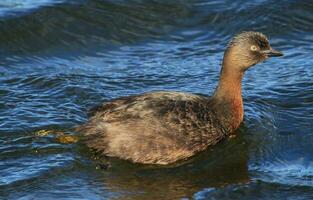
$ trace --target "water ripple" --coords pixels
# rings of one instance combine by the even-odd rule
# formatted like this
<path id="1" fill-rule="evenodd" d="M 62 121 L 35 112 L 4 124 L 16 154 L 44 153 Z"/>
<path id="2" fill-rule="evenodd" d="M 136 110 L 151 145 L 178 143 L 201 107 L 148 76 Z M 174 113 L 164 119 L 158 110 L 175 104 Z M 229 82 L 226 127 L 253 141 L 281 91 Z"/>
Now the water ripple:
<path id="1" fill-rule="evenodd" d="M 47 6 L 49 5 L 56 4 L 64 2 L 64 0 L 39 0 L 35 1 L 31 0 L 2 0 L 2 2 L 0 4 L 0 17 L 7 16 L 14 16 L 20 13 L 35 9 L 37 8 L 37 9 L 43 6 Z"/>
<path id="2" fill-rule="evenodd" d="M 297 198 L 310 199 L 312 192 L 312 153 L 313 83 L 313 44 L 313 5 L 310 0 L 298 1 L 289 0 L 277 1 L 270 0 L 234 1 L 181 0 L 177 1 L 109 0 L 56 1 L 50 0 L 30 1 L 4 1 L 0 3 L 0 166 L 0 198 L 7 199 L 31 198 L 79 199 L 90 198 L 97 199 L 117 197 L 142 198 L 152 198 L 239 199 L 276 199 Z M 245 119 L 237 138 L 228 140 L 182 167 L 170 169 L 150 169 L 139 170 L 140 166 L 116 162 L 117 169 L 103 172 L 95 170 L 96 161 L 91 159 L 88 151 L 75 148 L 83 148 L 80 144 L 67 146 L 56 143 L 53 135 L 42 137 L 34 136 L 37 130 L 58 130 L 65 131 L 85 121 L 87 110 L 94 105 L 117 97 L 158 90 L 170 90 L 209 94 L 216 88 L 224 49 L 232 36 L 243 30 L 263 31 L 269 38 L 273 47 L 284 52 L 284 57 L 269 60 L 248 70 L 243 81 Z"/>

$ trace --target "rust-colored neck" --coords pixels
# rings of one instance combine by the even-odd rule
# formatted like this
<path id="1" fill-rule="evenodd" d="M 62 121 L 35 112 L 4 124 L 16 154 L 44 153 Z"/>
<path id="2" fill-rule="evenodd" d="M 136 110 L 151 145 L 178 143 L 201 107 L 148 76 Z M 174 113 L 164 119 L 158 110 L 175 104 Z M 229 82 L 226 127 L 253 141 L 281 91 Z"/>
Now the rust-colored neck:
<path id="1" fill-rule="evenodd" d="M 215 91 L 214 96 L 218 98 L 229 99 L 237 99 L 242 98 L 242 91 L 241 84 L 243 76 L 243 72 L 235 70 L 230 66 L 225 66 L 225 64 L 224 63 L 220 74 L 220 76 L 219 83 Z"/>
<path id="2" fill-rule="evenodd" d="M 243 119 L 243 110 L 242 93 L 242 89 L 241 84 L 244 72 L 240 67 L 236 61 L 231 59 L 230 55 L 224 54 L 223 66 L 221 70 L 219 83 L 216 89 L 213 97 L 216 102 L 218 102 L 218 105 L 224 108 L 218 108 L 227 112 L 230 119 L 228 119 L 231 130 L 233 131 L 238 128 Z"/>

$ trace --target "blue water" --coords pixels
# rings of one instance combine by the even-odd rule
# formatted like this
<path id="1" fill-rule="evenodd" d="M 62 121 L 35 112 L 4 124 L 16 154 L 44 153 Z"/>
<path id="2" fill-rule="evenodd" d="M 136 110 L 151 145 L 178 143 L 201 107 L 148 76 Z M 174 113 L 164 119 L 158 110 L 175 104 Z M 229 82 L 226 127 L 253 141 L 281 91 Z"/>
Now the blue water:
<path id="1" fill-rule="evenodd" d="M 208 199 L 313 199 L 313 2 L 309 0 L 299 1 L 286 0 L 222 1 L 196 0 L 163 1 L 123 0 L 82 0 L 78 1 L 64 0 L 5 0 L 0 2 L 0 199 L 179 199 L 183 198 Z M 40 136 L 36 134 L 39 130 L 65 131 L 86 121 L 88 109 L 102 102 L 118 97 L 156 90 L 170 90 L 208 94 L 212 93 L 217 84 L 221 61 L 227 43 L 233 35 L 244 30 L 260 31 L 268 36 L 273 47 L 284 52 L 284 57 L 271 59 L 250 69 L 246 74 L 243 83 L 243 91 L 245 115 L 244 121 L 235 138 L 226 140 L 183 165 L 167 168 L 157 168 L 138 165 L 116 160 L 110 169 L 99 169 L 99 159 L 83 144 L 59 144 L 54 135 Z"/>
<path id="2" fill-rule="evenodd" d="M 47 6 L 59 3 L 64 2 L 64 0 L 53 0 L 55 1 L 47 0 L 35 0 L 37 1 L 31 0 L 2 0 L 0 3 L 0 16 L 2 17 L 13 16 L 17 16 L 23 13 L 26 13 L 32 10 L 35 10 L 41 7 L 46 6 Z"/>

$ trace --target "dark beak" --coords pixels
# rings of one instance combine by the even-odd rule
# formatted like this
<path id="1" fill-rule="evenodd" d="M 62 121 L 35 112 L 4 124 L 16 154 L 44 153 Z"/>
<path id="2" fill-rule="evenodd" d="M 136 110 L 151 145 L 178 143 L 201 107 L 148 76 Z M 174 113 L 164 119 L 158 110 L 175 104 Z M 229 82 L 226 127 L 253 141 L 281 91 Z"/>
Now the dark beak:
<path id="1" fill-rule="evenodd" d="M 265 50 L 260 52 L 268 56 L 269 57 L 276 57 L 283 56 L 283 53 L 279 51 L 272 49 L 268 50 Z"/>

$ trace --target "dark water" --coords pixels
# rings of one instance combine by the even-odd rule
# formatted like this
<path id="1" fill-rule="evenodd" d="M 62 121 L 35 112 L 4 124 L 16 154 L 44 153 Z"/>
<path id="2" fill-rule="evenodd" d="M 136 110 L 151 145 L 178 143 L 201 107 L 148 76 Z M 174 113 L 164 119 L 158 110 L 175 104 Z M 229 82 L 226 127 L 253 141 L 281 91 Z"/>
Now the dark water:
<path id="1" fill-rule="evenodd" d="M 312 0 L 297 1 L 287 0 L 282 1 L 266 0 L 243 1 L 175 0 L 62 0 L 1 0 L 0 5 L 0 199 L 176 199 L 183 198 L 206 199 L 313 199 L 313 6 Z M 159 169 L 117 161 L 112 163 L 112 168 L 108 170 L 97 169 L 99 160 L 95 160 L 91 152 L 83 144 L 58 144 L 52 134 L 41 138 L 35 134 L 39 130 L 65 130 L 85 122 L 87 110 L 94 105 L 113 98 L 155 90 L 170 90 L 210 94 L 216 86 L 223 52 L 231 36 L 243 30 L 261 31 L 269 37 L 273 46 L 285 53 L 285 57 L 270 60 L 255 67 L 247 72 L 243 83 L 244 93 L 245 120 L 236 138 L 226 140 L 182 166 Z"/>

